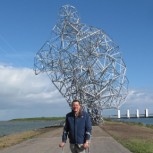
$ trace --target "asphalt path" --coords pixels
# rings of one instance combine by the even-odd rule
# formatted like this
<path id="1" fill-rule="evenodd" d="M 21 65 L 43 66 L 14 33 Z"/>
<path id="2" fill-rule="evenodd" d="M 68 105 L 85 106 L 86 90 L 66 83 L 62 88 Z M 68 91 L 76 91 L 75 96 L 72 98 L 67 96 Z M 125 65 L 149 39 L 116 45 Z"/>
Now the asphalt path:
<path id="1" fill-rule="evenodd" d="M 71 153 L 69 148 L 69 144 L 68 141 L 62 151 L 61 147 L 60 149 L 58 146 L 61 141 L 62 129 L 61 127 L 58 127 L 46 133 L 40 135 L 34 138 L 30 139 L 27 140 L 19 144 L 0 150 L 0 153 Z M 132 153 L 129 151 L 120 144 L 98 126 L 93 126 L 92 136 L 91 141 L 90 149 L 85 151 L 87 152 L 86 153 L 90 152 L 91 153 Z"/>

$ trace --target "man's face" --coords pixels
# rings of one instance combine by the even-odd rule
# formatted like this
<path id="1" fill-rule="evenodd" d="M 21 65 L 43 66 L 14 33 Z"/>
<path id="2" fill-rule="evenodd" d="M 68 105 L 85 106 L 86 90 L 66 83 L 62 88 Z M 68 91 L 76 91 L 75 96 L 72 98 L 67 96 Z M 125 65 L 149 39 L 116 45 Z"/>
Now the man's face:
<path id="1" fill-rule="evenodd" d="M 81 107 L 79 103 L 80 102 L 73 102 L 72 107 L 73 111 L 76 113 L 78 113 L 80 111 L 80 107 Z"/>

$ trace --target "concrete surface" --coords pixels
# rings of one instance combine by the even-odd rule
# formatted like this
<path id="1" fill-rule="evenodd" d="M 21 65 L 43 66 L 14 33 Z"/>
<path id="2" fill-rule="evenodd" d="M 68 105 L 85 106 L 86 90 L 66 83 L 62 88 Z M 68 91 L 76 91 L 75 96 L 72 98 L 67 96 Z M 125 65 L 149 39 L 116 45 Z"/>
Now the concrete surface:
<path id="1" fill-rule="evenodd" d="M 2 150 L 0 150 L 0 153 L 71 153 L 69 147 L 69 143 L 67 142 L 63 150 L 62 149 L 58 147 L 58 145 L 61 141 L 62 128 L 56 128 L 51 131 L 41 135 L 35 138 L 30 139 L 25 141 L 21 143 Z M 98 126 L 94 126 L 93 129 L 90 149 L 89 150 L 90 153 L 132 153 L 118 143 L 110 136 Z M 85 151 L 88 153 L 88 150 Z"/>

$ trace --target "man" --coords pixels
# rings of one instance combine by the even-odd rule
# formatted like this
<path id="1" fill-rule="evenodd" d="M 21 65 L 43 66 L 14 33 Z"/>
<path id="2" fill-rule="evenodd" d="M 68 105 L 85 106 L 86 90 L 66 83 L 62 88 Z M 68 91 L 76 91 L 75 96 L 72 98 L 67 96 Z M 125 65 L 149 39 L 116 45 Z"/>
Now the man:
<path id="1" fill-rule="evenodd" d="M 65 144 L 67 139 L 67 135 L 69 137 L 70 147 L 72 153 L 85 153 L 85 148 L 86 150 L 89 146 L 89 145 L 91 134 L 92 127 L 90 118 L 87 112 L 83 111 L 82 111 L 80 102 L 77 100 L 73 100 L 72 105 L 72 112 L 71 112 L 66 115 L 66 119 L 64 128 L 63 132 L 62 141 L 59 145 L 59 147 L 64 147 Z"/>

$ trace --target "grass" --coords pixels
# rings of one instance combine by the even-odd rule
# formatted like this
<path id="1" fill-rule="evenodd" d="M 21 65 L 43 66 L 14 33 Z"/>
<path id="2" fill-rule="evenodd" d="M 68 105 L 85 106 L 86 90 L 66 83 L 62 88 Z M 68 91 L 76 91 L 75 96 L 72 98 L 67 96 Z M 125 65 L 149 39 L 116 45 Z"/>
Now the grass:
<path id="1" fill-rule="evenodd" d="M 153 142 L 147 141 L 148 140 L 138 139 L 133 139 L 129 140 L 125 142 L 124 143 L 120 142 L 121 143 L 127 148 L 130 148 L 128 149 L 134 153 L 153 153 Z"/>
<path id="2" fill-rule="evenodd" d="M 148 125 L 145 126 L 153 129 L 153 125 L 146 124 Z"/>
<path id="3" fill-rule="evenodd" d="M 102 124 L 102 128 L 108 133 L 115 139 L 129 150 L 133 153 L 153 153 L 153 131 L 152 126 L 144 125 L 139 123 L 126 123 L 118 122 L 106 121 L 105 121 L 103 126 Z"/>
<path id="4" fill-rule="evenodd" d="M 9 121 L 39 121 L 44 120 L 42 121 L 56 120 L 63 120 L 66 118 L 64 117 L 40 117 L 36 118 L 23 118 L 13 119 Z"/>
<path id="5" fill-rule="evenodd" d="M 19 143 L 27 139 L 31 138 L 40 134 L 44 132 L 44 131 L 39 130 L 37 131 L 28 131 L 20 133 L 10 135 L 2 137 L 0 137 L 0 149 L 14 145 Z"/>

